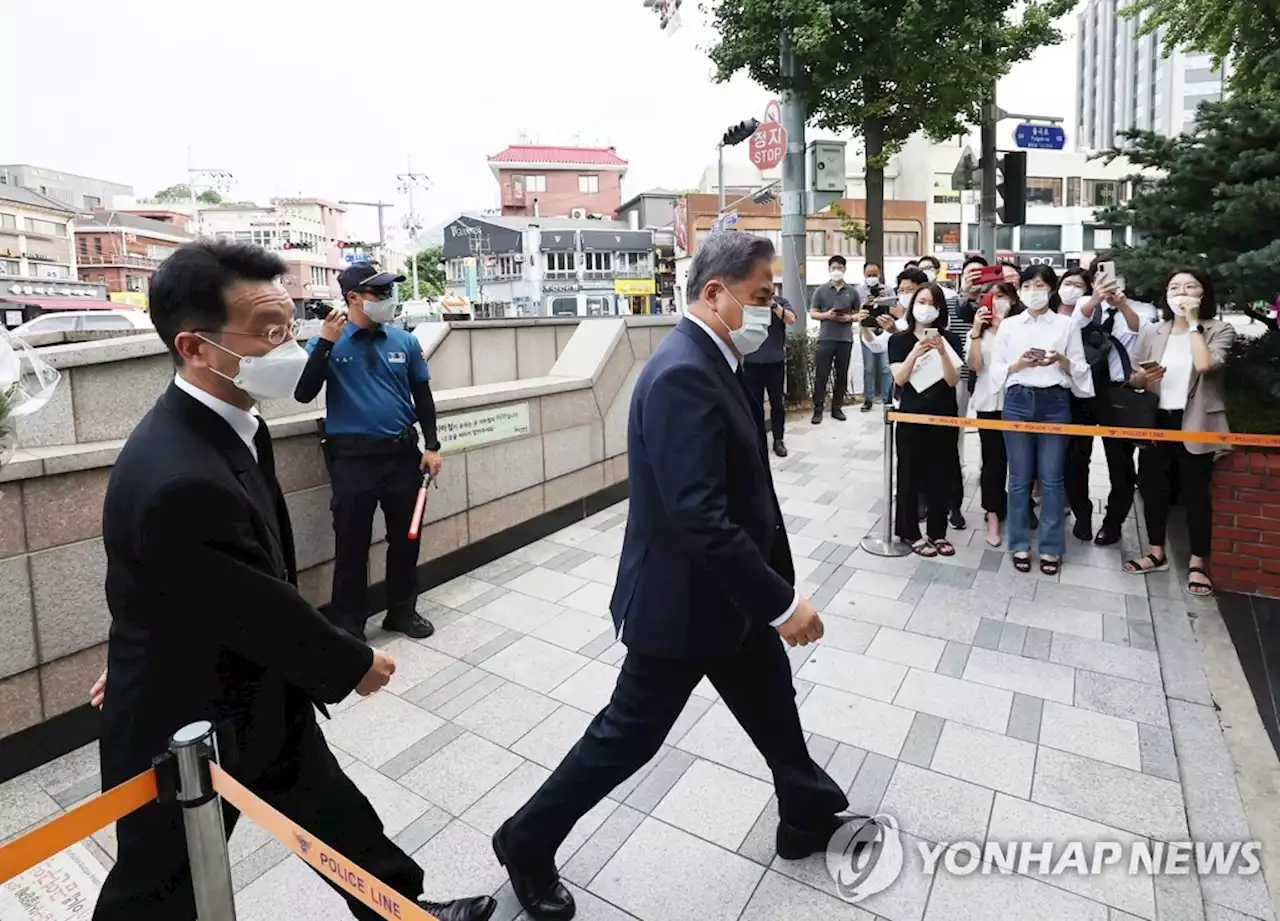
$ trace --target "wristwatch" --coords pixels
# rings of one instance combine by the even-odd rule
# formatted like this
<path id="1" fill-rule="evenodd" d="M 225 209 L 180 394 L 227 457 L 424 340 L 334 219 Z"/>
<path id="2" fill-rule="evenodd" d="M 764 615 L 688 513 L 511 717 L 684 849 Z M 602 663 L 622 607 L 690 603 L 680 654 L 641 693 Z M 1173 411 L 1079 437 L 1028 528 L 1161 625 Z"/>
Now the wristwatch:
<path id="1" fill-rule="evenodd" d="M 1205 333 L 1205 328 L 1202 324 L 1198 324 L 1195 328 L 1196 332 L 1202 335 Z"/>

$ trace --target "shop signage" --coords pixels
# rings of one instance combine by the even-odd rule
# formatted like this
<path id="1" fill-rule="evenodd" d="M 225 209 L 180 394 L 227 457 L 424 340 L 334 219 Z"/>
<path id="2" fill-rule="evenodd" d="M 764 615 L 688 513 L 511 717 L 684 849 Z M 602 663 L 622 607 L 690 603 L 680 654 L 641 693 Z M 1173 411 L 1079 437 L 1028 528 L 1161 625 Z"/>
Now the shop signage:
<path id="1" fill-rule="evenodd" d="M 614 283 L 614 293 L 618 295 L 635 296 L 652 295 L 656 293 L 656 284 L 653 278 L 648 279 L 616 279 Z"/>

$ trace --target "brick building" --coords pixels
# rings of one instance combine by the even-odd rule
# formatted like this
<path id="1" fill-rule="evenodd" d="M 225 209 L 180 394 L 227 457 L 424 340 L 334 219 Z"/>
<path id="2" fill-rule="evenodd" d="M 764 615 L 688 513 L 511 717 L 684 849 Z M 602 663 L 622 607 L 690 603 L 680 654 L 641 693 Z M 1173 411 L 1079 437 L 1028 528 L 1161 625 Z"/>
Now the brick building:
<path id="1" fill-rule="evenodd" d="M 79 277 L 83 281 L 105 285 L 111 299 L 125 301 L 145 308 L 151 278 L 163 260 L 181 245 L 194 239 L 192 235 L 174 224 L 119 211 L 97 210 L 88 217 L 81 217 L 75 224 L 76 255 Z"/>
<path id="2" fill-rule="evenodd" d="M 501 215 L 515 217 L 612 218 L 622 203 L 621 182 L 627 171 L 627 161 L 617 156 L 615 148 L 607 148 L 512 145 L 487 160 L 501 189 Z"/>

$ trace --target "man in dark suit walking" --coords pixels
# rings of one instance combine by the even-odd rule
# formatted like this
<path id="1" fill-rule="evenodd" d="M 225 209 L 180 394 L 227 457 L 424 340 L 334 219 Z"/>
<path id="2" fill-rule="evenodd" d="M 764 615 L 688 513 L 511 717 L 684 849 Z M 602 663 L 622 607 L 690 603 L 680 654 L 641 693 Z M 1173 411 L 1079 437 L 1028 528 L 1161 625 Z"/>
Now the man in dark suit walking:
<path id="1" fill-rule="evenodd" d="M 796 591 L 791 554 L 770 472 L 762 414 L 742 382 L 741 359 L 767 338 L 771 320 L 773 247 L 767 240 L 744 233 L 713 234 L 699 247 L 689 271 L 687 315 L 646 362 L 632 396 L 628 434 L 630 501 L 628 522 L 610 611 L 628 651 L 612 699 L 543 786 L 493 837 L 495 852 L 508 871 L 519 900 L 535 921 L 560 921 L 572 917 L 576 906 L 553 865 L 557 848 L 582 816 L 655 755 L 700 680 L 706 675 L 769 764 L 779 801 L 778 854 L 792 860 L 823 851 L 848 803 L 841 789 L 809 756 L 801 729 L 788 659 L 778 638 L 800 646 L 821 639 L 824 627 L 814 607 Z"/>
<path id="2" fill-rule="evenodd" d="M 102 782 L 107 789 L 148 768 L 173 733 L 191 721 L 206 720 L 233 730 L 238 755 L 228 769 L 254 793 L 401 893 L 415 900 L 422 894 L 423 869 L 389 840 L 371 804 L 339 768 L 316 723 L 315 707 L 382 688 L 395 670 L 391 658 L 335 627 L 298 593 L 291 525 L 275 472 L 270 433 L 254 406 L 260 400 L 290 397 L 307 361 L 296 340 L 292 302 L 278 280 L 286 268 L 276 255 L 242 243 L 200 242 L 183 246 L 160 267 L 151 284 L 151 316 L 178 369 L 175 380 L 131 435 L 113 470 L 104 505 L 103 529 L 107 560 L 106 592 L 111 621 L 100 749 Z M 180 806 L 151 803 L 118 822 L 118 857 L 96 905 L 95 921 L 186 921 L 196 916 Z M 444 904 L 420 903 L 443 921 L 485 921 L 495 906 L 488 896 Z M 349 897 L 352 914 L 371 921 L 379 916 Z M 224 803 L 228 836 L 239 813 Z"/>

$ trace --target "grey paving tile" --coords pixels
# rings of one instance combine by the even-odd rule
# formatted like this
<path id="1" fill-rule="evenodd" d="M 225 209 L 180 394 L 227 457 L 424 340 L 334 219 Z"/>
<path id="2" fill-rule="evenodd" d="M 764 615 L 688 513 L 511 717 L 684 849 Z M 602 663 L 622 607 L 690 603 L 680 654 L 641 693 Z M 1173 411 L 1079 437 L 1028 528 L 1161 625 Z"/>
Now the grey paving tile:
<path id="1" fill-rule="evenodd" d="M 1000 652 L 1015 655 L 1021 655 L 1026 638 L 1028 628 L 1024 625 L 1006 622 L 1003 627 L 997 648 Z"/>
<path id="2" fill-rule="evenodd" d="M 1127 619 L 1150 622 L 1151 618 L 1151 608 L 1148 598 L 1136 595 L 1125 595 L 1125 615 Z"/>
<path id="3" fill-rule="evenodd" d="M 562 605 L 552 601 L 515 591 L 510 592 L 476 609 L 471 616 L 501 627 L 527 634 L 536 629 L 561 613 L 564 609 Z M 576 578 L 536 568 L 514 580 L 512 584 L 532 577 L 537 580 L 539 572 L 565 579 Z M 583 580 L 574 580 L 585 585 Z M 490 635 L 485 641 L 494 637 Z"/>
<path id="4" fill-rule="evenodd" d="M 1103 615 L 1102 619 L 1103 625 L 1103 641 L 1120 645 L 1128 645 L 1128 626 L 1125 618 L 1112 615 Z"/>
<path id="5" fill-rule="evenodd" d="M 985 649 L 994 650 L 999 648 L 1005 622 L 984 617 L 980 621 L 972 641 L 973 645 Z"/>
<path id="6" fill-rule="evenodd" d="M 524 567 L 531 568 L 531 564 L 512 555 L 508 555 L 495 559 L 476 568 L 469 573 L 472 577 L 497 585 L 502 584 L 501 579 L 508 574 Z"/>
<path id="7" fill-rule="evenodd" d="M 1052 634 L 1050 630 L 1037 627 L 1028 627 L 1026 636 L 1023 646 L 1022 655 L 1042 661 L 1048 661 L 1051 652 Z"/>
<path id="8" fill-rule="evenodd" d="M 89 779 L 98 778 L 100 764 L 98 744 L 94 741 L 45 763 L 27 772 L 24 776 L 53 797 L 59 798 L 70 788 L 76 786 Z"/>
<path id="9" fill-rule="evenodd" d="M 435 587 L 424 593 L 424 597 L 429 601 L 447 607 L 456 609 L 458 605 L 479 596 L 493 587 L 491 583 L 487 582 L 468 574 L 456 578 Z"/>
<path id="10" fill-rule="evenodd" d="M 1056 633 L 1064 633 L 1100 641 L 1103 637 L 1103 615 L 1096 612 L 1082 609 L 1069 609 L 1036 602 L 1031 604 L 1016 603 L 1011 606 L 1007 619 L 1011 622 Z"/>
<path id="11" fill-rule="evenodd" d="M 944 722 L 941 718 L 925 713 L 917 713 L 902 749 L 899 757 L 903 762 L 928 768 L 943 728 Z"/>
<path id="12" fill-rule="evenodd" d="M 616 641 L 616 636 L 611 624 L 595 639 L 576 651 L 580 654 L 592 658 L 596 658 L 613 646 Z"/>
<path id="13" fill-rule="evenodd" d="M 841 743 L 824 766 L 827 773 L 846 793 L 855 781 L 867 754 L 864 750 Z"/>
<path id="14" fill-rule="evenodd" d="M 990 549 L 984 549 L 981 561 L 978 568 L 980 572 L 999 572 L 1000 570 L 1004 554 L 998 550 Z"/>
<path id="15" fill-rule="evenodd" d="M 560 870 L 563 879 L 581 886 L 587 886 L 597 875 L 645 818 L 644 814 L 620 804 Z"/>
<path id="16" fill-rule="evenodd" d="M 584 660 L 585 664 L 549 691 L 550 697 L 562 703 L 570 704 L 585 712 L 598 713 L 609 703 L 618 679 L 620 669 L 595 660 Z"/>
<path id="17" fill-rule="evenodd" d="M 906 738 L 915 715 L 912 710 L 836 690 L 817 686 L 800 708 L 801 722 L 805 729 L 850 745 L 896 758 Z"/>
<path id="18" fill-rule="evenodd" d="M 625 798 L 624 803 L 634 809 L 647 814 L 652 812 L 679 780 L 684 773 L 698 760 L 691 754 L 676 748 L 668 749 L 661 759 L 629 795 Z"/>
<path id="19" fill-rule="evenodd" d="M 589 550 L 577 548 L 567 550 L 542 564 L 543 567 L 562 573 L 568 574 L 577 566 L 596 555 Z"/>
<path id="20" fill-rule="evenodd" d="M 325 737 L 335 745 L 367 764 L 380 765 L 386 762 L 442 726 L 444 720 L 420 707 L 389 694 L 375 693 L 342 711 L 321 724 Z"/>
<path id="21" fill-rule="evenodd" d="M 53 798 L 61 808 L 66 809 L 93 795 L 102 791 L 100 776 L 95 775 L 86 778 L 53 794 Z"/>
<path id="22" fill-rule="evenodd" d="M 1165 692 L 1168 697 L 1182 700 L 1197 704 L 1212 705 L 1213 701 L 1204 671 L 1203 656 L 1187 615 L 1183 614 L 1156 614 L 1152 616 Z"/>
<path id="23" fill-rule="evenodd" d="M 797 673 L 798 677 L 828 687 L 846 691 L 888 703 L 892 701 L 908 671 L 906 666 L 880 659 L 836 649 L 820 649 L 811 655 L 803 668 Z"/>
<path id="24" fill-rule="evenodd" d="M 1124 616 L 1126 612 L 1125 594 L 1071 585 L 1062 585 L 1050 582 L 1041 581 L 1037 584 L 1035 600 L 1039 603 L 1067 609 L 1081 609 L 1103 614 Z"/>
<path id="25" fill-rule="evenodd" d="M 1050 701 L 1044 704 L 1039 743 L 1043 745 L 1135 770 L 1141 770 L 1138 724 L 1132 721 Z"/>
<path id="26" fill-rule="evenodd" d="M 346 773 L 368 800 L 378 814 L 387 835 L 394 836 L 420 815 L 427 811 L 430 804 L 400 784 L 371 767 L 357 762 L 347 768 Z"/>
<path id="27" fill-rule="evenodd" d="M 757 817 L 755 822 L 736 852 L 741 856 L 767 867 L 776 856 L 776 830 L 779 819 L 777 798 L 771 795 L 768 801 Z"/>
<path id="28" fill-rule="evenodd" d="M 994 795 L 991 790 L 928 770 L 900 762 L 880 802 L 880 809 L 896 818 L 902 830 L 938 843 L 985 840 Z"/>
<path id="29" fill-rule="evenodd" d="M 952 641 L 946 641 L 946 647 L 936 669 L 937 673 L 956 678 L 962 677 L 971 649 L 970 644 Z"/>
<path id="30" fill-rule="evenodd" d="M 233 892 L 237 893 L 291 856 L 292 852 L 279 842 L 272 840 L 231 866 Z"/>
<path id="31" fill-rule="evenodd" d="M 393 837 L 394 843 L 406 853 L 412 854 L 419 850 L 436 834 L 443 829 L 452 821 L 452 817 L 437 807 L 429 805 L 427 811 L 418 817 Z"/>
<path id="32" fill-rule="evenodd" d="M 473 734 L 465 733 L 400 778 L 400 782 L 417 794 L 455 816 L 459 816 L 522 763 L 522 758 Z"/>
<path id="33" fill-rule="evenodd" d="M 500 584 L 495 584 L 492 588 L 477 596 L 458 605 L 455 610 L 460 614 L 469 614 L 508 594 L 509 590 Z M 498 577 L 500 582 L 507 581 L 517 576 L 530 567 L 523 567 Z"/>
<path id="34" fill-rule="evenodd" d="M 852 785 L 848 790 L 849 810 L 854 815 L 873 815 L 880 811 L 881 801 L 893 775 L 897 762 L 893 759 L 874 753 L 867 753 Z"/>
<path id="35" fill-rule="evenodd" d="M 1129 831 L 1164 840 L 1185 840 L 1187 833 L 1187 818 L 1181 791 L 1178 784 L 1085 757 L 1042 747 L 1038 755 L 1032 793 L 1033 801 Z"/>
<path id="36" fill-rule="evenodd" d="M 638 770 L 629 778 L 617 786 L 610 796 L 622 803 L 641 784 L 652 770 L 664 759 L 671 749 L 671 746 L 663 745 L 655 756 Z"/>
<path id="37" fill-rule="evenodd" d="M 714 704 L 711 700 L 696 695 L 692 695 L 674 724 L 665 741 L 666 745 L 677 745 L 710 708 Z"/>
<path id="38" fill-rule="evenodd" d="M 1124 678 L 1128 678 L 1157 686 L 1161 686 L 1160 663 L 1156 653 L 1063 634 L 1055 634 L 1050 658 L 1051 662 L 1072 666 Z"/>
<path id="39" fill-rule="evenodd" d="M 654 817 L 730 850 L 740 847 L 773 794 L 771 785 L 707 761 L 697 760 L 681 773 L 669 790 L 650 811 Z M 628 801 L 633 808 L 640 808 L 635 800 L 665 767 L 665 763 L 657 768 Z M 678 753 L 673 752 L 668 761 Z"/>
<path id="40" fill-rule="evenodd" d="M 509 747 L 558 709 L 557 702 L 526 688 L 510 683 L 506 683 L 455 716 L 453 721 L 459 726 L 504 747 Z"/>
<path id="41" fill-rule="evenodd" d="M 772 774 L 762 756 L 725 705 L 718 702 L 708 710 L 679 742 L 678 747 L 690 753 L 765 781 L 771 781 Z"/>
<path id="42" fill-rule="evenodd" d="M 1178 766 L 1171 731 L 1143 723 L 1138 723 L 1141 759 L 1141 768 L 1143 772 L 1168 780 L 1179 781 Z"/>
<path id="43" fill-rule="evenodd" d="M 1197 875 L 1193 872 L 1185 875 L 1162 874 L 1156 877 L 1155 883 L 1158 921 L 1206 921 L 1206 906 Z"/>
<path id="44" fill-rule="evenodd" d="M 919 584 L 948 586 L 961 589 L 972 589 L 978 570 L 952 565 L 924 562 L 911 580 Z"/>
<path id="45" fill-rule="evenodd" d="M 530 762 L 524 762 L 503 778 L 458 817 L 478 831 L 491 837 L 506 819 L 515 814 L 533 795 L 550 775 L 549 770 Z"/>
<path id="46" fill-rule="evenodd" d="M 1129 644 L 1135 648 L 1155 651 L 1157 649 L 1153 624 L 1149 622 L 1130 620 L 1127 623 L 1128 628 Z"/>
<path id="47" fill-rule="evenodd" d="M 513 630 L 507 630 L 488 641 L 465 656 L 464 661 L 471 665 L 478 666 L 495 654 L 509 646 L 521 638 L 522 634 Z"/>
<path id="48" fill-rule="evenodd" d="M 1168 711 L 1164 695 L 1160 686 L 1077 668 L 1075 706 L 1163 728 L 1169 727 Z"/>
<path id="49" fill-rule="evenodd" d="M 496 675 L 485 674 L 482 678 L 459 694 L 436 707 L 434 712 L 450 721 L 506 683 Z"/>
<path id="50" fill-rule="evenodd" d="M 1019 693 L 1015 693 L 1006 733 L 1011 737 L 1034 743 L 1038 742 L 1044 701 L 1036 697 Z"/>
<path id="51" fill-rule="evenodd" d="M 996 732 L 1005 732 L 1013 694 L 1008 690 L 913 669 L 909 672 L 895 701 L 897 706 L 963 722 Z M 983 650 L 974 649 L 965 673 L 973 666 L 974 657 Z"/>
<path id="52" fill-rule="evenodd" d="M 899 921 L 918 921 L 923 916 L 932 878 L 925 873 L 920 848 L 925 842 L 907 833 L 899 833 L 905 863 L 896 880 L 887 889 L 863 899 L 857 907 L 872 913 L 874 917 Z M 801 861 L 787 861 L 776 858 L 771 869 L 829 896 L 837 897 L 836 887 L 823 853 Z M 793 915 L 798 920 L 808 916 Z M 814 919 L 826 917 L 818 914 Z"/>
<path id="53" fill-rule="evenodd" d="M 874 921 L 874 916 L 856 906 L 822 893 L 808 886 L 770 870 L 759 883 L 739 921 L 793 921 L 797 919 L 820 919 L 832 921 Z"/>
<path id="54" fill-rule="evenodd" d="M 1053 919 L 1057 921 L 1107 921 L 1107 908 L 1101 904 L 1020 874 L 973 874 L 966 876 L 942 873 L 935 878 L 923 921 L 1015 921 L 1019 919 Z"/>
<path id="55" fill-rule="evenodd" d="M 930 764 L 920 765 L 937 772 L 985 787 L 1025 798 L 1030 795 L 1037 747 L 1032 743 L 953 722 L 947 722 L 941 733 Z"/>
<path id="56" fill-rule="evenodd" d="M 577 654 L 529 636 L 524 636 L 483 663 L 486 670 L 536 691 L 547 694 L 592 660 Z"/>
<path id="57" fill-rule="evenodd" d="M 509 747 L 512 751 L 548 769 L 554 769 L 573 746 L 579 741 L 592 719 L 591 715 L 566 705 L 563 705 Z"/>
<path id="58" fill-rule="evenodd" d="M 443 627 L 439 627 L 431 637 L 422 641 L 423 645 L 459 660 L 504 633 L 504 628 L 500 625 L 473 615 L 466 615 Z"/>
<path id="59" fill-rule="evenodd" d="M 425 871 L 423 896 L 432 900 L 444 900 L 458 897 L 458 893 L 494 893 L 506 882 L 506 873 L 494 858 L 490 838 L 460 820 L 456 820 L 430 838 L 412 857 Z"/>
<path id="60" fill-rule="evenodd" d="M 872 658 L 929 671 L 936 670 L 946 648 L 946 641 L 937 638 L 881 626 L 874 636 L 865 653 Z"/>
<path id="61" fill-rule="evenodd" d="M 810 734 L 807 738 L 807 747 L 811 757 L 817 766 L 824 767 L 834 754 L 840 743 L 834 740 L 815 734 Z"/>

